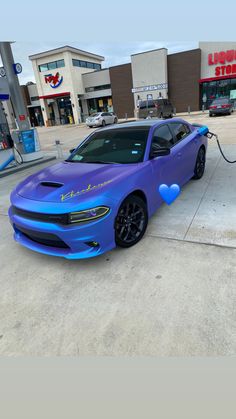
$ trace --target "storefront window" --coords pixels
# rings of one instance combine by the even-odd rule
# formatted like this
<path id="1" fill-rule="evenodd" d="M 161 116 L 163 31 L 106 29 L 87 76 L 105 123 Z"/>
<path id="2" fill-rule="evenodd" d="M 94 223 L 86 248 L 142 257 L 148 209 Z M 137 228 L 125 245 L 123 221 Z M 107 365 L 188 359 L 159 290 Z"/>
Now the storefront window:
<path id="1" fill-rule="evenodd" d="M 113 110 L 112 98 L 110 97 L 104 97 L 100 98 L 95 98 L 87 100 L 89 113 L 91 115 L 92 113 L 101 112 L 112 112 Z"/>
<path id="2" fill-rule="evenodd" d="M 234 108 L 236 108 L 236 79 L 231 79 L 230 90 L 230 99 L 232 100 L 234 104 Z"/>
<path id="3" fill-rule="evenodd" d="M 236 79 L 226 79 L 224 80 L 219 80 L 208 82 L 206 82 L 202 83 L 201 88 L 201 106 L 204 106 L 205 109 L 209 109 L 209 107 L 213 100 L 218 98 L 225 97 L 229 98 L 236 101 Z"/>

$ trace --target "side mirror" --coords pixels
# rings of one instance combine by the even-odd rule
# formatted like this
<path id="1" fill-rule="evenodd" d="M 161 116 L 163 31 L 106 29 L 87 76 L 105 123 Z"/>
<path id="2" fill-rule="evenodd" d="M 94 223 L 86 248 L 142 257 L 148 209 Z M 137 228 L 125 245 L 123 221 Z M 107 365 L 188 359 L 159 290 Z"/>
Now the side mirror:
<path id="1" fill-rule="evenodd" d="M 71 149 L 68 151 L 72 154 L 75 150 L 75 148 Z"/>
<path id="2" fill-rule="evenodd" d="M 160 147 L 162 148 L 152 149 L 150 154 L 150 158 L 154 158 L 162 156 L 165 156 L 170 154 L 170 148 L 166 147 Z"/>
<path id="3" fill-rule="evenodd" d="M 199 128 L 198 129 L 198 133 L 201 137 L 202 136 L 206 135 L 209 131 L 209 130 L 207 126 L 203 126 Z"/>

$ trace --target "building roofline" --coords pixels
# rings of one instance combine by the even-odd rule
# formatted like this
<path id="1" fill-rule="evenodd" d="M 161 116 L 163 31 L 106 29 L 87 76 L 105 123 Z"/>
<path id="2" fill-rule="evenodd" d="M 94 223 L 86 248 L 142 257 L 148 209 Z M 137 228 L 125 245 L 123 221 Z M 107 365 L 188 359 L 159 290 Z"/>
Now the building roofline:
<path id="1" fill-rule="evenodd" d="M 98 60 L 104 61 L 105 59 L 105 57 L 97 54 L 91 53 L 87 51 L 82 50 L 77 48 L 66 45 L 64 46 L 49 50 L 39 53 L 31 55 L 29 57 L 30 60 L 34 60 L 40 58 L 46 57 L 51 55 L 56 54 L 59 52 L 63 52 L 68 51 L 83 55 L 93 58 L 100 59 Z"/>
<path id="2" fill-rule="evenodd" d="M 110 68 L 114 68 L 124 66 L 130 65 L 131 67 L 131 62 L 129 62 L 127 63 L 119 64 L 108 67 Z"/>
<path id="3" fill-rule="evenodd" d="M 179 54 L 190 52 L 199 50 L 197 51 L 201 51 L 201 49 L 199 48 L 194 48 L 190 50 L 186 50 L 177 52 L 175 52 L 167 55 L 169 56 Z"/>
<path id="4" fill-rule="evenodd" d="M 81 72 L 82 76 L 86 75 L 90 75 L 95 73 L 107 70 L 109 70 L 109 67 L 105 67 L 107 68 L 103 68 L 96 70 L 93 71 L 82 73 Z"/>
<path id="5" fill-rule="evenodd" d="M 131 54 L 131 57 L 134 56 L 147 53 L 154 52 L 155 51 L 166 50 L 168 49 L 164 47 L 162 48 L 161 48 L 150 50 L 137 53 L 133 54 Z"/>

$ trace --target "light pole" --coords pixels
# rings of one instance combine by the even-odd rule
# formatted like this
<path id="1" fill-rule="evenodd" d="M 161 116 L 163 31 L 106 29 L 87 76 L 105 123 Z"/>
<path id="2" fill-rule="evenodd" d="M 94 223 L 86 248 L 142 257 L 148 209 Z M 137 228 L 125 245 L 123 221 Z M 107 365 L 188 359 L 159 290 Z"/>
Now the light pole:
<path id="1" fill-rule="evenodd" d="M 26 107 L 24 103 L 20 86 L 17 74 L 17 68 L 15 64 L 11 48 L 11 42 L 0 42 L 0 51 L 3 64 L 6 76 L 8 83 L 10 94 L 14 109 L 18 126 L 20 131 L 27 130 L 31 128 L 27 117 L 27 112 Z"/>

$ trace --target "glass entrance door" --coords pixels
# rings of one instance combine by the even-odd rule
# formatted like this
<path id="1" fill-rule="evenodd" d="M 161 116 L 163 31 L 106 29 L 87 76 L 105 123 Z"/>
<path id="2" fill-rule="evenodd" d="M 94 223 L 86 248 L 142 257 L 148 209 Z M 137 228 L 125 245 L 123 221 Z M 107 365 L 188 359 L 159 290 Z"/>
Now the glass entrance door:
<path id="1" fill-rule="evenodd" d="M 58 99 L 57 100 L 58 107 L 60 118 L 60 123 L 62 124 L 66 124 L 70 123 L 72 117 L 73 120 L 73 116 L 72 109 L 71 100 L 69 96 L 68 96 Z"/>

